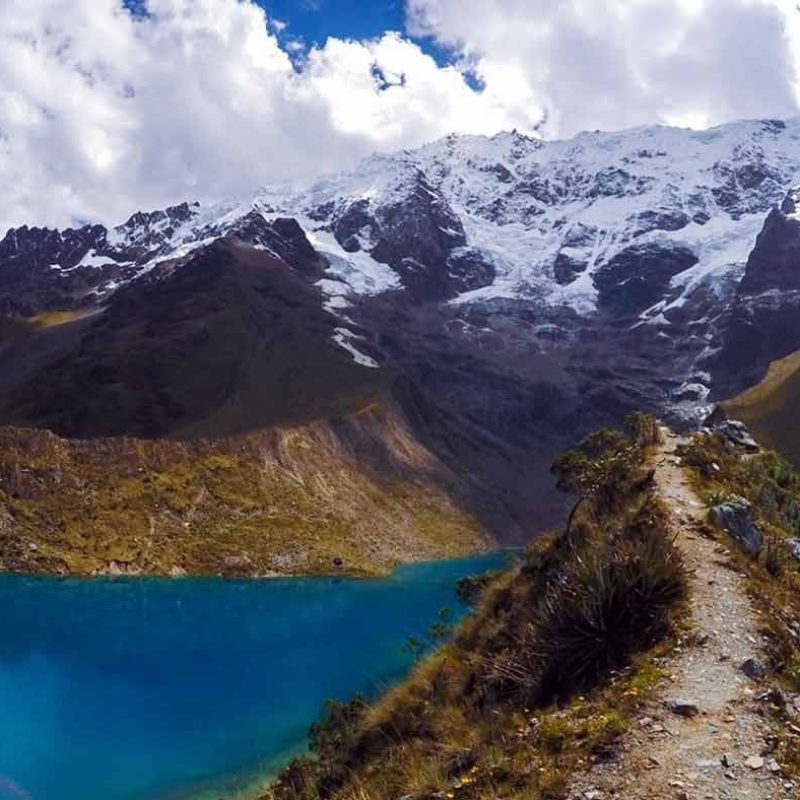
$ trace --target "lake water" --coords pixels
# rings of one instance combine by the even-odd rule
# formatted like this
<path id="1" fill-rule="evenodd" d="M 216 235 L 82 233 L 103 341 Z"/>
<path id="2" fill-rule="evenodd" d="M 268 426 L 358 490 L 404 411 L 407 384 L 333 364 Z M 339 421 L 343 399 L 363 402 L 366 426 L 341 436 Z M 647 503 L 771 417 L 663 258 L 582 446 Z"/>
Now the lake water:
<path id="1" fill-rule="evenodd" d="M 466 575 L 501 566 L 508 556 L 496 553 L 473 558 L 405 566 L 383 580 L 296 578 L 256 581 L 227 581 L 219 579 L 64 579 L 0 575 L 0 800 L 175 800 L 200 795 L 211 797 L 243 788 L 245 781 L 274 768 L 303 746 L 309 724 L 318 718 L 325 698 L 347 699 L 358 692 L 374 694 L 405 675 L 412 660 L 404 646 L 409 637 L 423 635 L 442 607 L 450 607 L 458 618 L 465 612 L 454 597 L 455 582 Z"/>

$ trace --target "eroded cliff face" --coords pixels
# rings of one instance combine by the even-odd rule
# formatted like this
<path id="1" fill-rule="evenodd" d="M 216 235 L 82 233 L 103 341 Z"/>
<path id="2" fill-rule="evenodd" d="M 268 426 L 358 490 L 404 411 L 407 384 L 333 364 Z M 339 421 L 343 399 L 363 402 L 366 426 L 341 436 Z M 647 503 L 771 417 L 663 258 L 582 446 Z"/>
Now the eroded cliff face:
<path id="1" fill-rule="evenodd" d="M 800 220 L 797 215 L 798 190 L 792 188 L 779 206 L 775 206 L 768 214 L 747 261 L 743 276 L 737 287 L 735 296 L 713 324 L 713 345 L 707 360 L 712 372 L 716 398 L 723 399 L 731 397 L 756 384 L 764 377 L 771 362 L 782 358 L 800 348 Z"/>
<path id="2" fill-rule="evenodd" d="M 79 574 L 215 574 L 253 576 L 324 573 L 373 574 L 388 570 L 397 562 L 436 559 L 479 551 L 495 544 L 462 493 L 464 484 L 416 440 L 399 414 L 376 404 L 351 415 L 288 428 L 277 428 L 237 437 L 182 442 L 123 438 L 65 440 L 47 431 L 10 428 L 0 429 L 0 567 L 7 570 Z"/>

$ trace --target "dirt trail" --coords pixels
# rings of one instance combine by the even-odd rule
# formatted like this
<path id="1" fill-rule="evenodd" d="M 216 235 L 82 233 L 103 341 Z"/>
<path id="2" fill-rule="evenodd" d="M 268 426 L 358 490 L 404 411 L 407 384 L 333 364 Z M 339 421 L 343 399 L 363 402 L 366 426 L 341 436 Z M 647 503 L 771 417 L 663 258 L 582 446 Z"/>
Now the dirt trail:
<path id="1" fill-rule="evenodd" d="M 631 733 L 625 736 L 614 760 L 595 765 L 589 772 L 576 776 L 567 796 L 579 800 L 603 800 L 610 797 L 625 800 L 791 800 L 800 796 L 800 787 L 781 777 L 777 763 L 766 754 L 770 727 L 759 711 L 765 704 L 756 698 L 768 688 L 763 683 L 747 677 L 739 668 L 748 659 L 760 660 L 764 642 L 742 577 L 727 566 L 726 548 L 696 532 L 705 514 L 673 452 L 683 440 L 665 429 L 665 441 L 656 458 L 656 489 L 671 510 L 677 546 L 681 549 L 690 575 L 691 616 L 696 635 L 666 661 L 671 679 L 660 689 L 657 697 L 644 708 Z M 692 717 L 682 717 L 669 708 L 673 699 L 695 706 L 700 713 Z"/>

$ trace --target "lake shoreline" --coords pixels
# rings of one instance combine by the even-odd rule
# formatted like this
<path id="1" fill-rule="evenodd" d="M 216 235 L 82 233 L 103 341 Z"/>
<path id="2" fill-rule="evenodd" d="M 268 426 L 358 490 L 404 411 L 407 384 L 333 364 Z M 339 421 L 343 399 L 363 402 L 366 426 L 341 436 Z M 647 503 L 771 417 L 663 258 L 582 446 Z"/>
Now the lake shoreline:
<path id="1" fill-rule="evenodd" d="M 388 577 L 328 575 L 266 579 L 200 577 L 0 575 L 0 640 L 7 644 L 0 656 L 0 699 L 6 712 L 0 718 L 0 771 L 39 800 L 125 800 L 132 796 L 160 800 L 254 800 L 293 756 L 306 750 L 309 726 L 321 717 L 326 699 L 346 700 L 360 693 L 374 698 L 403 678 L 414 662 L 406 643 L 412 638 L 423 639 L 443 607 L 454 610 L 454 621 L 469 612 L 454 593 L 460 578 L 505 567 L 512 550 L 474 556 L 401 565 Z M 91 766 L 106 764 L 106 780 Z"/>
<path id="2" fill-rule="evenodd" d="M 104 570 L 91 573 L 59 571 L 36 571 L 0 569 L 0 576 L 17 576 L 23 578 L 42 578 L 67 581 L 122 580 L 163 581 L 178 583 L 189 580 L 233 582 L 266 582 L 299 579 L 342 580 L 353 581 L 386 579 L 403 568 L 477 559 L 488 556 L 506 554 L 510 556 L 523 551 L 522 547 L 497 545 L 484 547 L 442 558 L 423 557 L 406 560 L 399 560 L 385 567 L 368 570 L 342 568 L 338 569 L 300 572 L 277 572 L 246 574 L 195 572 L 170 573 L 143 571 L 124 571 Z"/>
<path id="3" fill-rule="evenodd" d="M 341 566 L 331 565 L 315 567 L 303 570 L 274 570 L 250 572 L 246 569 L 234 568 L 223 571 L 209 571 L 174 568 L 165 571 L 157 568 L 145 569 L 137 567 L 127 568 L 113 563 L 109 566 L 89 572 L 54 567 L 45 569 L 9 568 L 5 565 L 0 566 L 0 575 L 15 575 L 31 577 L 48 577 L 68 579 L 124 578 L 162 579 L 167 580 L 198 579 L 245 580 L 264 581 L 289 578 L 334 578 L 359 579 L 386 578 L 399 568 L 417 564 L 436 563 L 478 557 L 504 551 L 513 552 L 519 548 L 486 541 L 475 546 L 446 553 L 439 557 L 431 557 L 430 553 L 420 553 L 387 561 L 380 559 L 373 567 L 351 566 L 344 562 Z"/>

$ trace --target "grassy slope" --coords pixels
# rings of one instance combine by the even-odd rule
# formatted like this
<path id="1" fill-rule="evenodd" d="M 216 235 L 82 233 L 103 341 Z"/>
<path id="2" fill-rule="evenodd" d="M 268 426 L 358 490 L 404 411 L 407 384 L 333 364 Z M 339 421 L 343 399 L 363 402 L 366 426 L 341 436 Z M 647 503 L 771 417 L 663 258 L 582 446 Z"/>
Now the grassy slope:
<path id="1" fill-rule="evenodd" d="M 636 446 L 630 465 L 620 469 L 620 461 L 600 455 L 588 471 L 610 491 L 598 491 L 576 516 L 569 539 L 561 531 L 538 540 L 520 567 L 496 579 L 486 590 L 477 612 L 462 625 L 455 638 L 418 666 L 412 676 L 371 707 L 359 703 L 332 707 L 321 727 L 311 730 L 313 757 L 293 761 L 265 796 L 271 800 L 310 800 L 321 797 L 342 800 L 381 800 L 400 797 L 478 800 L 501 797 L 556 798 L 573 770 L 600 757 L 627 726 L 636 707 L 660 677 L 659 657 L 670 644 L 669 634 L 684 586 L 680 560 L 665 532 L 666 520 L 645 479 L 648 449 Z M 636 576 L 632 585 L 623 574 Z"/>
<path id="2" fill-rule="evenodd" d="M 335 571 L 333 559 L 343 558 L 345 572 L 381 572 L 399 561 L 447 557 L 483 549 L 490 543 L 486 532 L 451 498 L 449 479 L 439 463 L 411 437 L 401 419 L 376 405 L 348 417 L 291 428 L 275 428 L 238 437 L 193 442 L 153 441 L 130 439 L 64 440 L 47 431 L 0 427 L 0 567 L 9 570 L 88 574 L 113 570 L 165 574 L 176 568 L 199 574 L 301 574 Z"/>
<path id="3" fill-rule="evenodd" d="M 750 428 L 758 440 L 782 453 L 796 466 L 800 466 L 800 428 L 797 424 L 797 416 L 800 411 L 800 350 L 772 363 L 766 376 L 759 384 L 747 390 L 737 397 L 724 403 L 723 407 L 731 417 L 743 420 Z"/>

